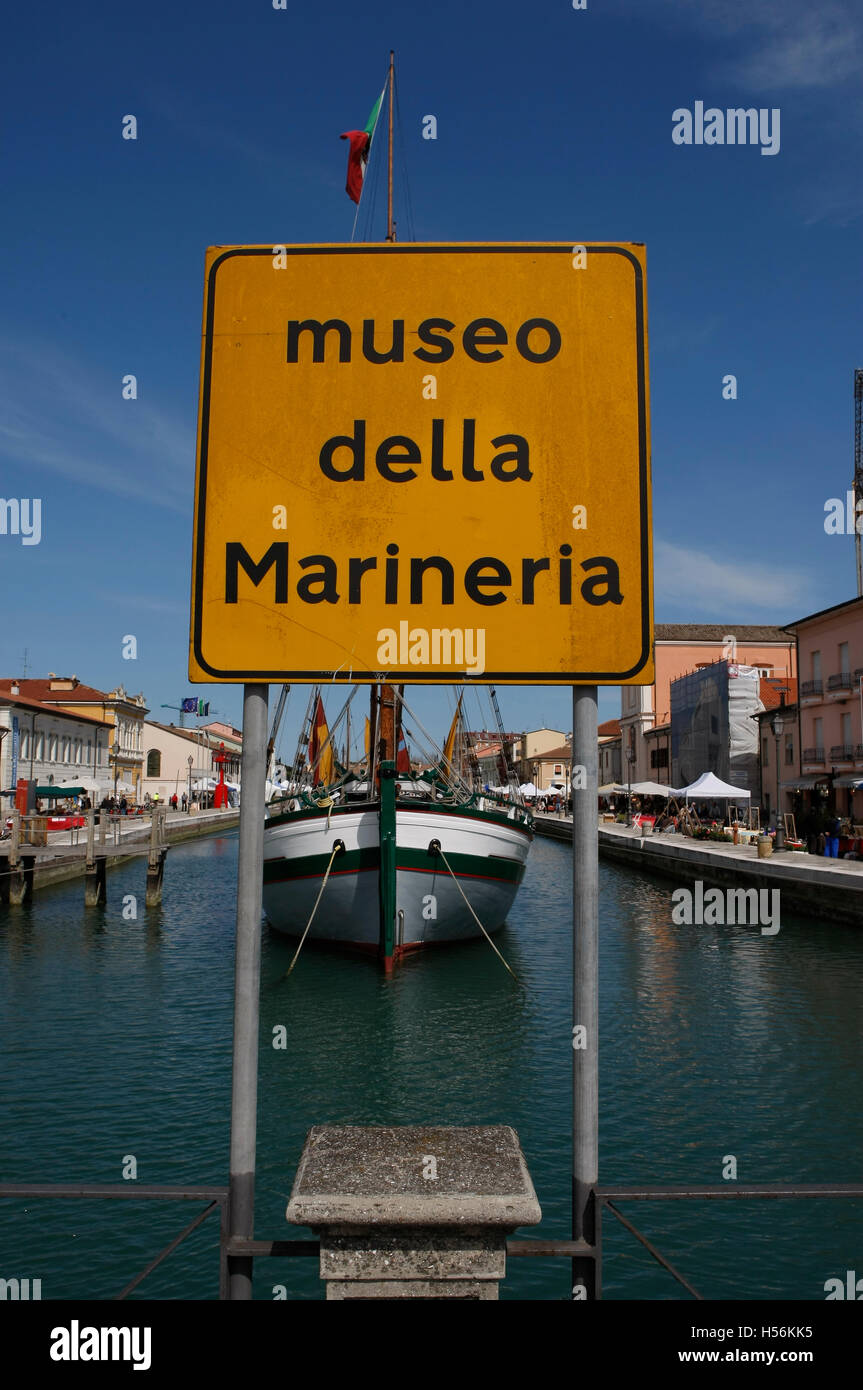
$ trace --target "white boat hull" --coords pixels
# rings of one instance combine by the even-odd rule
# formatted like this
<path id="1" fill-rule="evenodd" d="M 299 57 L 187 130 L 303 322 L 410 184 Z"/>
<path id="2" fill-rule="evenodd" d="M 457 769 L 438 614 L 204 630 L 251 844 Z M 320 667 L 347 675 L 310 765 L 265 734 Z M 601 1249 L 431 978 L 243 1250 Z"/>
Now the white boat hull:
<path id="1" fill-rule="evenodd" d="M 483 934 L 472 913 L 490 934 L 502 927 L 522 879 L 532 834 L 521 813 L 492 815 L 472 808 L 440 810 L 432 805 L 399 804 L 396 809 L 396 954 L 426 945 L 470 939 Z M 308 939 L 376 950 L 380 939 L 380 818 L 377 806 L 337 808 L 328 819 L 325 813 L 304 811 L 272 821 L 265 830 L 264 909 L 274 928 L 293 937 L 303 934 L 321 893 Z M 322 881 L 335 844 L 339 839 L 345 847 L 334 857 L 325 888 Z M 429 847 L 438 841 L 441 854 Z"/>

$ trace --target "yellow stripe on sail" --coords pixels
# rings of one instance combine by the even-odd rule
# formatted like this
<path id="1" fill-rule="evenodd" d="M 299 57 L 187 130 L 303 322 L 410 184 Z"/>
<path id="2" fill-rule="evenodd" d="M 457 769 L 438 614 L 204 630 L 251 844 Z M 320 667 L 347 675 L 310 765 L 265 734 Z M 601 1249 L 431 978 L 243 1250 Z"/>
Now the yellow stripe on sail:
<path id="1" fill-rule="evenodd" d="M 446 762 L 452 766 L 456 740 L 460 716 L 461 706 L 464 692 L 462 692 L 459 697 L 454 717 L 444 746 L 443 755 Z"/>
<path id="2" fill-rule="evenodd" d="M 331 742 L 325 748 L 319 759 L 318 774 L 320 782 L 328 786 L 335 778 L 334 756 Z M 325 722 L 319 726 L 319 736 L 321 747 L 325 744 L 329 736 L 328 728 Z"/>

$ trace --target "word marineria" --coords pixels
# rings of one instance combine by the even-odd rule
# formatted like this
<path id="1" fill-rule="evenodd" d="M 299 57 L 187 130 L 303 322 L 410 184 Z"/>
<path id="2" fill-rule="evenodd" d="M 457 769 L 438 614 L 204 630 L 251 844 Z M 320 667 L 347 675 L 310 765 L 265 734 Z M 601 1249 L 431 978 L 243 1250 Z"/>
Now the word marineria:
<path id="1" fill-rule="evenodd" d="M 456 573 L 453 563 L 441 554 L 403 560 L 395 543 L 388 544 L 381 567 L 378 556 L 350 557 L 341 563 L 328 554 L 309 554 L 293 561 L 289 542 L 274 542 L 257 562 L 241 542 L 231 541 L 225 544 L 225 604 L 236 604 L 239 600 L 239 573 L 241 569 L 256 589 L 273 570 L 274 604 L 287 606 L 292 592 L 301 602 L 358 605 L 383 599 L 384 605 L 437 603 L 447 607 L 455 603 Z M 523 558 L 511 565 L 494 556 L 481 556 L 470 562 L 458 577 L 467 599 L 483 607 L 497 606 L 511 598 L 524 605 L 534 605 L 538 587 L 541 597 L 569 606 L 573 601 L 574 578 L 571 545 L 563 544 L 556 557 Z M 585 576 L 577 588 L 583 601 L 593 606 L 623 603 L 618 564 L 610 556 L 596 555 L 578 563 Z"/>
<path id="2" fill-rule="evenodd" d="M 761 155 L 774 155 L 780 151 L 780 109 L 730 108 L 726 110 L 711 107 L 705 110 L 703 101 L 695 101 L 693 113 L 686 108 L 677 108 L 672 115 L 672 141 L 679 145 L 730 145 L 761 144 Z"/>

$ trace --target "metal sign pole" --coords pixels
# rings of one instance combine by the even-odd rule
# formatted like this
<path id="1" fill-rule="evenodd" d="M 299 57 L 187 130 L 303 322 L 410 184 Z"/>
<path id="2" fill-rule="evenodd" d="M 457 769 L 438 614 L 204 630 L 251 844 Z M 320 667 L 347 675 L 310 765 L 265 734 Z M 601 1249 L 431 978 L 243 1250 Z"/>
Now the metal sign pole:
<path id="1" fill-rule="evenodd" d="M 256 1142 L 264 811 L 265 813 L 268 684 L 245 684 L 244 688 L 242 765 L 237 900 L 229 1204 L 229 1236 L 251 1238 L 254 1233 L 254 1198 Z M 229 1298 L 236 1301 L 252 1299 L 253 1258 L 244 1256 L 229 1259 Z"/>
<path id="2" fill-rule="evenodd" d="M 600 1296 L 600 1273 L 599 1226 L 594 1193 L 598 1179 L 598 802 L 597 686 L 573 687 L 573 793 L 573 1186 L 572 1237 L 594 1247 L 593 1252 L 572 1258 L 573 1300 L 594 1300 Z M 576 788 L 576 776 L 585 784 Z"/>

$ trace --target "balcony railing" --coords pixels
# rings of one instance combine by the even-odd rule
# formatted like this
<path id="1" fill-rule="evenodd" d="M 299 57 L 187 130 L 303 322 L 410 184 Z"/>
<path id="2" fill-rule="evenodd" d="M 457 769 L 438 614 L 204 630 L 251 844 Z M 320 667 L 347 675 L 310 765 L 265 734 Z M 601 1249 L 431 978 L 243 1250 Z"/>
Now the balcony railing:
<path id="1" fill-rule="evenodd" d="M 830 757 L 831 763 L 846 762 L 852 761 L 854 756 L 854 746 L 849 744 L 847 745 L 835 745 L 830 747 Z"/>
<path id="2" fill-rule="evenodd" d="M 863 744 L 858 744 L 855 748 L 855 761 L 863 761 Z"/>
<path id="3" fill-rule="evenodd" d="M 842 672 L 828 676 L 827 691 L 846 690 L 851 690 L 853 685 L 853 679 L 850 672 Z"/>
<path id="4" fill-rule="evenodd" d="M 825 752 L 823 748 L 809 748 L 804 750 L 803 755 L 803 762 L 808 763 L 825 764 Z"/>
<path id="5" fill-rule="evenodd" d="M 800 691 L 801 698 L 819 696 L 823 695 L 823 684 L 821 680 L 810 680 L 801 684 Z"/>

